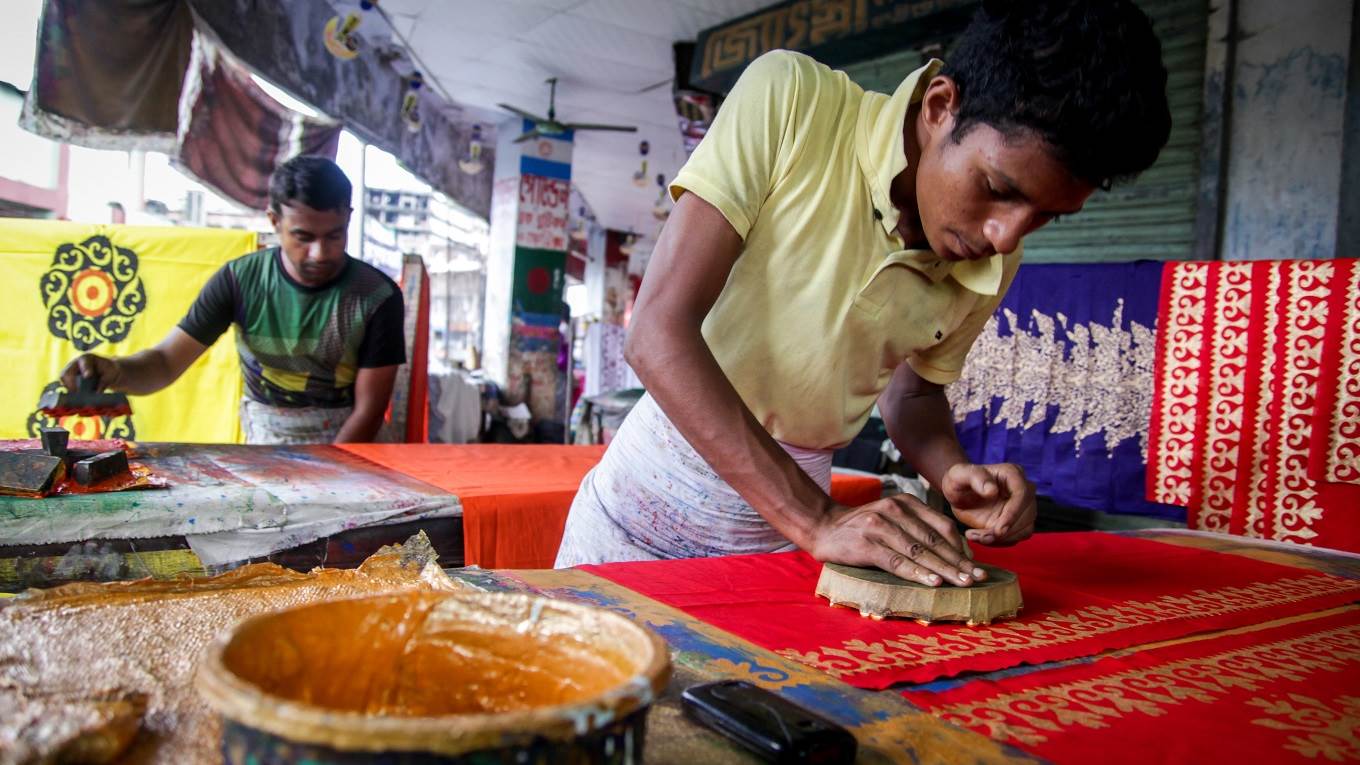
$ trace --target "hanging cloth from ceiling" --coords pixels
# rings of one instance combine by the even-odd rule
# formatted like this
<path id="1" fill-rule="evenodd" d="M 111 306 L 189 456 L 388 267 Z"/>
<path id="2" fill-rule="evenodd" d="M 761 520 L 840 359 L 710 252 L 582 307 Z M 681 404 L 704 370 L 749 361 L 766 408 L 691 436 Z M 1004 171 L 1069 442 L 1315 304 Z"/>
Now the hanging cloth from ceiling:
<path id="1" fill-rule="evenodd" d="M 33 83 L 26 98 L 20 123 L 25 129 L 51 139 L 99 149 L 169 151 L 174 147 L 181 85 L 190 56 L 193 22 L 188 6 L 178 0 L 47 0 L 39 25 Z"/>
<path id="2" fill-rule="evenodd" d="M 178 145 L 175 155 L 178 167 L 221 195 L 255 210 L 267 209 L 269 179 L 274 169 L 288 159 L 302 154 L 335 158 L 342 124 L 333 120 L 312 118 L 289 109 L 264 92 L 251 78 L 249 72 L 203 35 L 195 35 L 192 56 L 183 87 Z"/>

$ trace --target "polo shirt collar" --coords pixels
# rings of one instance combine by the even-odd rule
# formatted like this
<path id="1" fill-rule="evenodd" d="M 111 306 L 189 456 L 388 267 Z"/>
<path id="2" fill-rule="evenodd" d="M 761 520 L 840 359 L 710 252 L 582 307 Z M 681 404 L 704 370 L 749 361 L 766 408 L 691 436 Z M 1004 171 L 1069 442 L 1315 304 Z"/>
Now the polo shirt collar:
<path id="1" fill-rule="evenodd" d="M 940 59 L 933 59 L 925 65 L 909 74 L 890 97 L 866 92 L 857 120 L 856 153 L 860 167 L 869 183 L 873 204 L 886 235 L 895 237 L 900 214 L 891 201 L 889 192 L 893 181 L 908 165 L 904 146 L 903 129 L 909 107 L 920 99 L 925 87 L 944 65 Z M 998 254 L 979 261 L 945 261 L 929 250 L 907 250 L 896 254 L 894 259 L 918 271 L 936 284 L 950 274 L 964 287 L 977 294 L 996 295 L 1000 288 L 1003 268 L 1002 255 Z"/>

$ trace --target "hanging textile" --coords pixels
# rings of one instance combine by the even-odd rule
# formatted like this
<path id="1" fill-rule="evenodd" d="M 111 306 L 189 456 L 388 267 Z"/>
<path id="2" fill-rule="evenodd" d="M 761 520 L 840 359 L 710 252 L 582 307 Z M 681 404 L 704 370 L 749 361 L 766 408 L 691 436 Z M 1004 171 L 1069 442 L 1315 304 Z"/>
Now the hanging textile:
<path id="1" fill-rule="evenodd" d="M 429 425 L 428 341 L 430 301 L 428 273 L 420 256 L 408 253 L 404 258 L 400 281 L 405 311 L 404 332 L 407 362 L 398 367 L 386 419 L 376 440 L 389 443 L 424 443 L 428 441 Z"/>
<path id="2" fill-rule="evenodd" d="M 1018 575 L 1025 602 L 1019 617 L 990 625 L 920 624 L 907 620 L 873 621 L 848 608 L 834 608 L 813 593 L 822 565 L 803 552 L 590 565 L 581 567 L 789 658 L 823 671 L 859 688 L 881 689 L 900 682 L 925 682 L 949 676 L 1095 655 L 1108 650 L 1244 626 L 1347 604 L 1360 597 L 1360 581 L 1228 554 L 1097 532 L 1040 534 L 1012 548 L 974 548 L 977 560 L 1011 570 Z"/>
<path id="3" fill-rule="evenodd" d="M 40 20 L 33 84 L 26 98 L 20 124 L 26 129 L 50 139 L 99 149 L 122 150 L 173 151 L 181 86 L 190 56 L 193 21 L 187 5 L 179 0 L 47 0 Z"/>
<path id="4" fill-rule="evenodd" d="M 1297 617 L 1272 624 L 1069 666 L 995 679 L 974 679 L 941 692 L 909 691 L 902 695 L 943 720 L 1018 747 L 1053 763 L 1087 763 L 1097 751 L 1102 765 L 1143 765 L 1147 763 L 1262 762 L 1339 762 L 1360 756 L 1355 733 L 1360 726 L 1360 697 L 1356 694 L 1360 668 L 1360 607 L 1350 606 L 1333 612 Z"/>
<path id="5" fill-rule="evenodd" d="M 1339 259 L 1334 262 L 1338 271 L 1328 306 L 1328 316 L 1318 380 L 1318 392 L 1313 421 L 1314 442 L 1310 452 L 1309 478 L 1318 482 L 1360 484 L 1360 259 Z"/>
<path id="6" fill-rule="evenodd" d="M 1330 399 L 1343 401 L 1342 417 L 1334 421 L 1341 441 L 1315 431 L 1320 391 L 1353 389 L 1356 347 L 1331 345 L 1354 329 L 1351 312 L 1335 308 L 1353 302 L 1356 260 L 1325 261 L 1190 262 L 1169 264 L 1163 277 L 1161 301 L 1162 324 L 1157 351 L 1147 492 L 1150 499 L 1187 506 L 1190 527 L 1267 539 L 1317 545 L 1360 552 L 1360 484 L 1315 480 L 1309 469 L 1316 451 L 1354 444 L 1355 418 L 1346 416 L 1348 392 Z"/>
<path id="7" fill-rule="evenodd" d="M 971 460 L 984 463 L 1012 462 L 1022 466 L 1041 494 L 1062 505 L 1098 511 L 1184 519 L 1184 509 L 1146 500 L 1144 490 L 1158 292 L 1162 263 L 1144 261 L 1120 264 L 1023 265 L 993 317 L 987 323 L 968 356 L 961 379 L 947 388 L 960 441 Z"/>
<path id="8" fill-rule="evenodd" d="M 6 291 L 4 311 L 0 311 L 0 363 L 7 372 L 0 380 L 0 438 L 37 437 L 39 428 L 54 424 L 51 418 L 35 410 L 44 391 L 59 387 L 58 376 L 68 362 L 84 351 L 106 356 L 123 356 L 157 345 L 184 316 L 202 285 L 227 261 L 257 249 L 253 232 L 210 229 L 94 225 L 0 218 L 0 282 Z M 238 411 L 244 388 L 234 341 L 225 335 L 171 386 L 151 396 L 132 396 L 132 415 L 109 418 L 69 417 L 60 421 L 78 439 L 120 438 L 155 441 L 240 442 Z"/>
<path id="9" fill-rule="evenodd" d="M 295 112 L 275 100 L 253 82 L 248 71 L 203 35 L 195 35 L 192 58 L 184 84 L 177 151 L 178 167 L 223 196 L 257 211 L 268 208 L 269 179 L 275 168 L 296 155 L 318 155 L 334 160 L 342 124 L 328 119 L 314 119 Z"/>

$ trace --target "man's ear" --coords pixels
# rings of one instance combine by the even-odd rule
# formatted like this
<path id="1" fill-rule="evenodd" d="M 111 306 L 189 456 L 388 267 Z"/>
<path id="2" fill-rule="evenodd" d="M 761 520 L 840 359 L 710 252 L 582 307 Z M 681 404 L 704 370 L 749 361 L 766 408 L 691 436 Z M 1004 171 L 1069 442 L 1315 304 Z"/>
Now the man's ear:
<path id="1" fill-rule="evenodd" d="M 269 208 L 266 212 L 267 217 L 272 227 L 275 229 L 276 233 L 280 233 L 281 221 L 281 216 L 279 212 L 272 208 Z"/>
<path id="2" fill-rule="evenodd" d="M 937 75 L 930 81 L 922 98 L 920 109 L 920 117 L 923 125 L 930 134 L 932 141 L 951 134 L 954 128 L 956 115 L 959 108 L 960 95 L 957 85 L 949 76 Z"/>

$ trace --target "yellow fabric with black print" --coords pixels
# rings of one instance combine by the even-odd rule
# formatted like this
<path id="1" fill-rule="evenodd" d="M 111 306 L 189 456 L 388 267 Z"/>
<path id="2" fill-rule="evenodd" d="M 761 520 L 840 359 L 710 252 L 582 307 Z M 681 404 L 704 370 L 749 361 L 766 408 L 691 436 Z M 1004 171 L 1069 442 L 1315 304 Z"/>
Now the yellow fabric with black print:
<path id="1" fill-rule="evenodd" d="M 230 230 L 80 224 L 40 220 L 0 219 L 0 290 L 4 290 L 4 310 L 0 312 L 0 379 L 0 438 L 28 438 L 53 421 L 35 410 L 43 391 L 55 385 L 66 363 L 84 351 L 105 356 L 125 356 L 158 344 L 183 317 L 205 282 L 226 262 L 256 249 L 255 233 Z M 242 437 L 238 413 L 243 385 L 233 338 L 222 337 L 174 384 L 155 395 L 131 397 L 131 417 L 62 419 L 75 438 L 124 438 L 146 441 L 241 443 Z"/>

